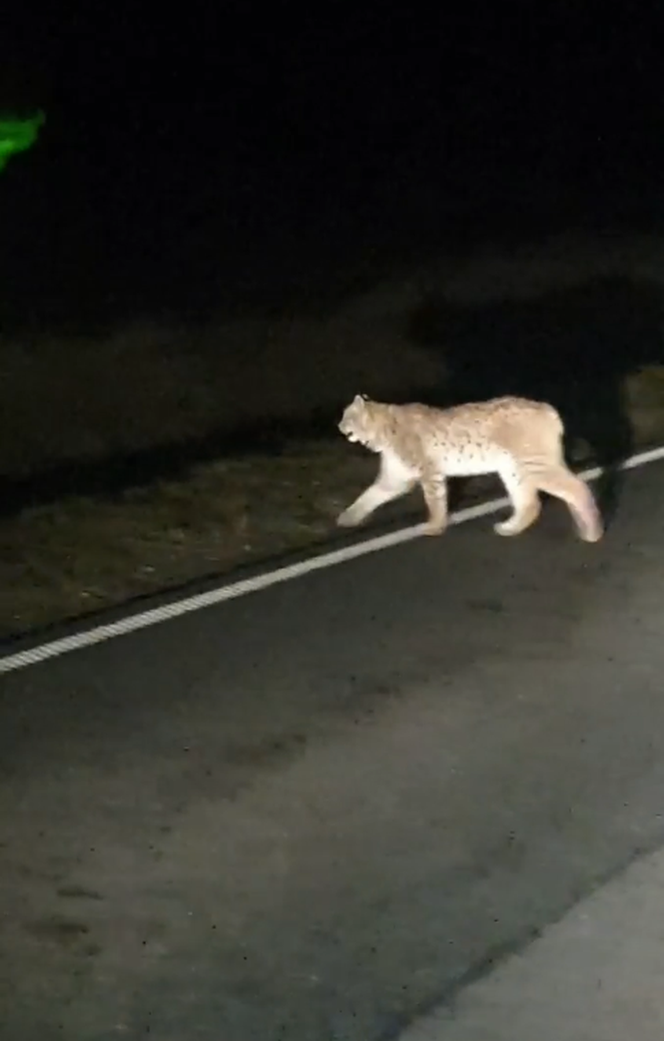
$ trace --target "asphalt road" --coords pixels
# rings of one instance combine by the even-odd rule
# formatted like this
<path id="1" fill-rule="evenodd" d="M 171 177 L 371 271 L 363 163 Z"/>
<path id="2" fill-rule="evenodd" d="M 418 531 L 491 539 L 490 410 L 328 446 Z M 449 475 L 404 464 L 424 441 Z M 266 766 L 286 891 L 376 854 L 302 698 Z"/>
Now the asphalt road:
<path id="1" fill-rule="evenodd" d="M 453 994 L 644 851 L 664 845 L 664 467 L 659 463 L 628 475 L 617 520 L 604 541 L 590 546 L 576 540 L 563 507 L 551 503 L 536 529 L 512 541 L 494 536 L 491 517 L 344 565 L 2 677 L 0 681 L 0 901 L 0 1018 L 3 1039 L 99 1041 L 118 1037 L 226 1041 L 389 1041 L 419 1013 Z"/>

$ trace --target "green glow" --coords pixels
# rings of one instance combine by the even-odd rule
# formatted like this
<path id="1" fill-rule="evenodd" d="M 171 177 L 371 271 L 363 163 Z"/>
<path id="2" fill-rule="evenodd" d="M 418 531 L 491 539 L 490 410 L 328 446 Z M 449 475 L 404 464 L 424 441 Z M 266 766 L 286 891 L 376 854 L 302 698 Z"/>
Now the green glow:
<path id="1" fill-rule="evenodd" d="M 29 118 L 6 117 L 0 116 L 0 172 L 4 169 L 12 155 L 28 150 L 36 142 L 40 128 L 46 119 L 42 111 Z"/>

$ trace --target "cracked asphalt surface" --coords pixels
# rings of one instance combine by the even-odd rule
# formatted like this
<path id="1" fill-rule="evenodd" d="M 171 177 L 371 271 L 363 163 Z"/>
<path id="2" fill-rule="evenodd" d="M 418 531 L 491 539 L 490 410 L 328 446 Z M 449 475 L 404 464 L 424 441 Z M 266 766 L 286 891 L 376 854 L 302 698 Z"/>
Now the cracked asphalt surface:
<path id="1" fill-rule="evenodd" d="M 448 999 L 641 854 L 664 845 L 664 467 L 657 463 L 627 476 L 617 518 L 603 542 L 591 546 L 576 540 L 564 507 L 549 503 L 537 528 L 512 541 L 494 536 L 491 517 L 453 529 L 439 540 L 423 539 L 1 677 L 0 681 L 0 903 L 0 1019 L 6 1039 L 105 1041 L 112 1038 L 389 1041 L 422 1012 Z"/>

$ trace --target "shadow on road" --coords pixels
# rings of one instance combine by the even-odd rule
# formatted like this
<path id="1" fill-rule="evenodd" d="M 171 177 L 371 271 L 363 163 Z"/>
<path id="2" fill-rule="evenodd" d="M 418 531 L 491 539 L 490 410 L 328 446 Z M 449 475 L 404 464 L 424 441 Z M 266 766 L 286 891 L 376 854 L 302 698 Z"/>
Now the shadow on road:
<path id="1" fill-rule="evenodd" d="M 453 303 L 443 296 L 428 295 L 408 318 L 407 333 L 414 343 L 441 353 L 449 373 L 443 393 L 433 404 L 449 405 L 511 393 L 549 401 L 559 409 L 566 426 L 567 453 L 582 438 L 588 445 L 596 462 L 606 469 L 596 488 L 607 524 L 614 516 L 621 488 L 620 463 L 633 451 L 633 432 L 624 397 L 624 378 L 645 365 L 664 363 L 662 291 L 655 283 L 636 282 L 620 277 L 605 277 L 578 287 L 547 293 L 534 299 L 501 301 L 465 305 Z"/>

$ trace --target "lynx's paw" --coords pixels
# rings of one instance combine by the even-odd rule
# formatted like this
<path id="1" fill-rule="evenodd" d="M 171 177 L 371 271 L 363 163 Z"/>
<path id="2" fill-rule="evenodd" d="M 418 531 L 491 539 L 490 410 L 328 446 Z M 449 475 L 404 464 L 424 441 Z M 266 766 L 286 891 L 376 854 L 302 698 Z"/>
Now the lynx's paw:
<path id="1" fill-rule="evenodd" d="M 604 527 L 601 517 L 597 516 L 589 519 L 583 527 L 579 526 L 579 535 L 582 540 L 589 543 L 595 543 L 601 540 L 604 534 Z"/>
<path id="2" fill-rule="evenodd" d="M 447 529 L 447 523 L 443 521 L 428 521 L 423 528 L 423 535 L 431 537 L 435 537 L 444 534 Z"/>
<path id="3" fill-rule="evenodd" d="M 505 521 L 497 522 L 494 526 L 495 533 L 501 536 L 506 537 L 516 536 L 524 530 L 522 525 L 518 523 L 515 523 L 511 518 Z"/>
<path id="4" fill-rule="evenodd" d="M 495 533 L 504 537 L 510 537 L 520 535 L 533 525 L 540 515 L 541 507 L 539 500 L 535 500 L 513 514 L 505 520 L 497 522 L 494 526 Z"/>
<path id="5" fill-rule="evenodd" d="M 362 515 L 351 506 L 342 512 L 337 518 L 337 526 L 344 528 L 349 528 L 358 526 L 362 521 L 364 519 Z"/>

